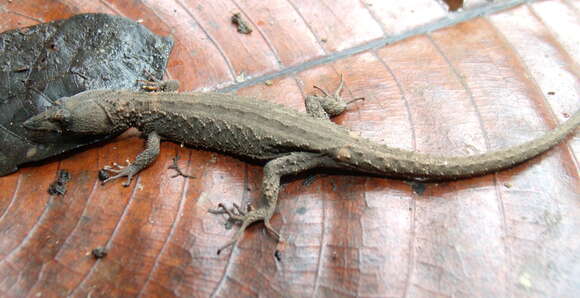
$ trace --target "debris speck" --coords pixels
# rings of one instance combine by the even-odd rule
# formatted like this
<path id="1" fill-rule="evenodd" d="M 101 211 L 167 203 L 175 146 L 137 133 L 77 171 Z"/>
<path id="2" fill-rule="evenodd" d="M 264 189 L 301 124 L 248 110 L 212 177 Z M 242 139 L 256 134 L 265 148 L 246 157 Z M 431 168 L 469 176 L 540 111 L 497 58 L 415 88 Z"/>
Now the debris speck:
<path id="1" fill-rule="evenodd" d="M 244 34 L 249 34 L 253 31 L 250 25 L 244 20 L 239 12 L 238 13 L 234 13 L 231 18 L 231 22 L 235 25 L 237 26 L 237 32 Z"/>
<path id="2" fill-rule="evenodd" d="M 412 189 L 417 195 L 421 195 L 426 191 L 427 185 L 424 183 L 419 182 L 415 181 L 410 181 L 412 182 L 408 182 Z"/>
<path id="3" fill-rule="evenodd" d="M 109 173 L 106 170 L 102 169 L 100 171 L 99 169 L 98 175 L 98 179 L 101 181 L 103 181 L 109 178 L 110 177 Z"/>
<path id="4" fill-rule="evenodd" d="M 527 273 L 524 272 L 524 273 L 520 275 L 519 279 L 519 283 L 523 286 L 528 289 L 532 287 L 532 285 L 531 276 Z"/>
<path id="5" fill-rule="evenodd" d="M 108 252 L 107 251 L 104 247 L 100 247 L 93 249 L 91 252 L 92 256 L 96 259 L 101 259 L 107 256 Z"/>
<path id="6" fill-rule="evenodd" d="M 67 182 L 71 179 L 70 173 L 66 170 L 63 169 L 58 171 L 57 178 L 54 182 L 50 184 L 48 191 L 49 195 L 64 195 L 66 192 L 66 186 Z"/>
<path id="7" fill-rule="evenodd" d="M 246 74 L 242 72 L 241 74 L 240 72 L 240 74 L 236 76 L 235 80 L 237 81 L 235 82 L 242 82 L 246 80 Z"/>
<path id="8" fill-rule="evenodd" d="M 217 156 L 215 154 L 211 154 L 210 158 L 208 162 L 213 164 L 214 163 L 218 162 L 217 161 Z"/>

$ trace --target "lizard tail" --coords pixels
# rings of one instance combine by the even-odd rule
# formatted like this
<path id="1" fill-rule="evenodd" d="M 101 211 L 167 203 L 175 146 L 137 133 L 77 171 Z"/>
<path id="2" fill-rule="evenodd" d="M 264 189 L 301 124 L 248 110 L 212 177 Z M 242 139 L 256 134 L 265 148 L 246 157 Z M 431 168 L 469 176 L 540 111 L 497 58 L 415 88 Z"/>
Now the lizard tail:
<path id="1" fill-rule="evenodd" d="M 574 116 L 554 129 L 540 137 L 522 144 L 504 149 L 476 155 L 457 157 L 447 157 L 420 153 L 388 147 L 377 147 L 369 151 L 351 147 L 348 157 L 352 153 L 361 157 L 362 164 L 356 164 L 357 167 L 366 169 L 370 173 L 394 177 L 426 181 L 451 180 L 483 175 L 509 168 L 535 157 L 555 146 L 575 130 L 580 124 L 580 112 L 577 112 Z"/>

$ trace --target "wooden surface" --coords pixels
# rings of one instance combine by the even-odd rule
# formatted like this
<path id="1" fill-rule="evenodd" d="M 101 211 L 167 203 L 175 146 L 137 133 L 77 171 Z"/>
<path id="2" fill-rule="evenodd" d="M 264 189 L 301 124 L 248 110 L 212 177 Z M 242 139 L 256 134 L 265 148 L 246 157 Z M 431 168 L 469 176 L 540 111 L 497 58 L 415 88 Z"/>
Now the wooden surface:
<path id="1" fill-rule="evenodd" d="M 237 248 L 216 256 L 216 249 L 227 242 L 237 229 L 225 230 L 225 218 L 206 213 L 220 202 L 244 204 L 257 200 L 262 169 L 227 156 L 183 148 L 171 143 L 163 143 L 160 158 L 127 189 L 118 182 L 100 186 L 96 172 L 105 165 L 131 159 L 142 149 L 142 141 L 133 131 L 113 141 L 46 164 L 26 168 L 0 179 L 0 295 L 4 297 L 44 297 L 213 296 L 222 297 L 283 296 L 448 297 L 578 297 L 580 293 L 580 181 L 578 172 L 579 140 L 574 137 L 541 157 L 509 171 L 458 182 L 429 185 L 420 196 L 406 182 L 386 179 L 344 176 L 317 176 L 309 186 L 298 180 L 290 181 L 281 193 L 279 208 L 272 221 L 286 242 L 277 245 L 258 223 L 250 228 Z M 419 0 L 396 2 L 377 0 L 333 0 L 138 1 L 25 0 L 0 2 L 1 31 L 87 12 L 105 12 L 125 16 L 141 22 L 157 34 L 174 36 L 175 44 L 166 76 L 182 81 L 182 90 L 238 89 L 239 94 L 254 95 L 303 110 L 303 96 L 313 91 L 313 83 L 332 90 L 343 72 L 346 83 L 345 98 L 366 97 L 335 121 L 373 140 L 398 147 L 432 153 L 465 155 L 522 143 L 557 125 L 580 108 L 580 0 L 538 1 L 507 9 L 518 1 L 466 1 L 464 9 L 450 16 L 438 0 Z M 46 190 L 60 168 L 73 174 L 65 197 L 49 196 Z M 239 11 L 255 29 L 251 35 L 238 34 L 229 17 Z M 171 178 L 171 157 L 180 155 L 179 164 L 197 179 Z M 89 252 L 98 246 L 108 249 L 108 257 L 96 261 Z M 282 251 L 280 262 L 273 257 L 276 249 Z"/>

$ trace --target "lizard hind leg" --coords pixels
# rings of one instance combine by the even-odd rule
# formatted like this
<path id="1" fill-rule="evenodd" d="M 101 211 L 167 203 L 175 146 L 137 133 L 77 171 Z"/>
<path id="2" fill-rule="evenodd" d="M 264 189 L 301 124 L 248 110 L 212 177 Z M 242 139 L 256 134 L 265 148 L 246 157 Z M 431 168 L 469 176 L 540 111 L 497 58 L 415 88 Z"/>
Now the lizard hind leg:
<path id="1" fill-rule="evenodd" d="M 331 95 L 326 91 L 324 89 L 317 86 L 312 86 L 322 92 L 324 96 L 309 95 L 305 99 L 305 106 L 308 114 L 315 118 L 328 120 L 332 117 L 339 115 L 345 111 L 348 105 L 356 101 L 365 99 L 363 98 L 356 98 L 346 102 L 340 95 L 341 92 L 344 86 L 344 81 L 341 73 L 339 86 L 338 86 L 333 95 Z"/>
<path id="2" fill-rule="evenodd" d="M 160 136 L 154 132 L 150 132 L 147 137 L 146 148 L 138 155 L 133 163 L 128 162 L 127 166 L 121 166 L 117 164 L 113 164 L 113 167 L 109 166 L 104 166 L 103 171 L 115 173 L 116 175 L 107 178 L 102 181 L 102 185 L 110 181 L 118 179 L 123 177 L 127 177 L 127 181 L 122 184 L 126 187 L 129 186 L 131 182 L 133 177 L 143 169 L 149 166 L 157 157 L 159 153 L 160 147 Z"/>
<path id="3" fill-rule="evenodd" d="M 262 183 L 261 195 L 263 204 L 260 208 L 244 211 L 238 206 L 234 204 L 234 207 L 229 209 L 222 204 L 218 204 L 218 208 L 207 210 L 211 213 L 216 214 L 226 214 L 231 222 L 241 223 L 241 227 L 236 233 L 230 242 L 220 248 L 217 253 L 221 253 L 225 248 L 236 245 L 242 237 L 247 227 L 253 223 L 259 221 L 263 221 L 267 230 L 275 240 L 280 241 L 281 239 L 280 234 L 270 225 L 270 220 L 276 208 L 280 186 L 280 180 L 282 176 L 296 174 L 308 170 L 321 167 L 336 167 L 335 161 L 318 153 L 296 152 L 271 160 L 265 165 Z"/>

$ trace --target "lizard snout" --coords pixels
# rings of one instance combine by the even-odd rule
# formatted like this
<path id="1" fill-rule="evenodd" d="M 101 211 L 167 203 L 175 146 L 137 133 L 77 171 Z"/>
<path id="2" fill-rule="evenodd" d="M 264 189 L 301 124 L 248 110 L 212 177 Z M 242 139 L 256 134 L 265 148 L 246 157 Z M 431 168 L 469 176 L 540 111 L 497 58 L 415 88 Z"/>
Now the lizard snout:
<path id="1" fill-rule="evenodd" d="M 22 124 L 24 128 L 28 130 L 39 131 L 59 131 L 60 127 L 53 122 L 46 119 L 45 115 L 43 114 L 39 114 L 28 119 Z"/>

